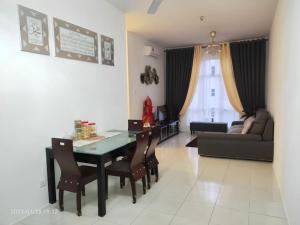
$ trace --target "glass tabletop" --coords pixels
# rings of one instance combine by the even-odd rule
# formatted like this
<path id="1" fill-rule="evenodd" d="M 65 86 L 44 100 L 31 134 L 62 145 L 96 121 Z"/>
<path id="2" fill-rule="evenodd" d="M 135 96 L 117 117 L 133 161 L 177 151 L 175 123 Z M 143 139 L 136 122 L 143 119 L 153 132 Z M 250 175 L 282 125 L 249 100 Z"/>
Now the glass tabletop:
<path id="1" fill-rule="evenodd" d="M 74 152 L 78 153 L 82 153 L 96 155 L 102 155 L 109 152 L 135 142 L 136 138 L 134 134 L 130 132 L 126 131 L 116 131 L 120 133 L 120 134 L 110 137 L 100 140 L 92 144 L 86 145 L 79 147 L 74 147 Z"/>

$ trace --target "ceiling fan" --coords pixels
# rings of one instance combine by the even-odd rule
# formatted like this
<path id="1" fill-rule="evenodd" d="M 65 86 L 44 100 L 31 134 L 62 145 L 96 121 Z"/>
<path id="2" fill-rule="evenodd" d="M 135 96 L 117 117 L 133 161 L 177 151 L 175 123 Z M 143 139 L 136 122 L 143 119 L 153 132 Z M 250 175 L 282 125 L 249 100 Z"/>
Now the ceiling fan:
<path id="1" fill-rule="evenodd" d="M 163 0 L 153 0 L 147 12 L 149 14 L 155 14 Z"/>

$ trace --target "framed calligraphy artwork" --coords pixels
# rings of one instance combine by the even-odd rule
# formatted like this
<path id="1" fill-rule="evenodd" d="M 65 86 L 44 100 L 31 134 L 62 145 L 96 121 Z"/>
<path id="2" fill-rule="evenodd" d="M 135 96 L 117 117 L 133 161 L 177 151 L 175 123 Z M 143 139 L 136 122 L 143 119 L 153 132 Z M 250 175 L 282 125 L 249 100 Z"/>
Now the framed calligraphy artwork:
<path id="1" fill-rule="evenodd" d="M 62 20 L 54 18 L 53 22 L 54 24 L 55 48 L 56 56 L 59 57 L 78 60 L 96 63 L 98 63 L 98 38 L 97 33 Z"/>
<path id="2" fill-rule="evenodd" d="M 101 36 L 101 48 L 102 64 L 107 65 L 115 66 L 114 65 L 114 40 L 112 38 L 102 35 Z"/>
<path id="3" fill-rule="evenodd" d="M 49 41 L 48 24 L 47 15 L 44 14 L 29 8 L 23 7 L 25 6 L 18 5 L 19 19 L 20 23 L 21 43 L 22 52 L 24 51 L 41 54 L 49 55 Z"/>

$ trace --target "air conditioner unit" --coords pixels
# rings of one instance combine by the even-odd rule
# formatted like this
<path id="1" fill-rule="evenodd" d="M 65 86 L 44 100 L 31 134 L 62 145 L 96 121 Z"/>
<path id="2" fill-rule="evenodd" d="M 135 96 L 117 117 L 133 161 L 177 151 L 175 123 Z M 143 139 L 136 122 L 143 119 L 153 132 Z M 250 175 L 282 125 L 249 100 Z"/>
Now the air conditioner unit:
<path id="1" fill-rule="evenodd" d="M 147 56 L 151 56 L 156 58 L 160 56 L 161 54 L 161 49 L 157 48 L 158 47 L 148 46 L 144 46 L 144 55 Z"/>

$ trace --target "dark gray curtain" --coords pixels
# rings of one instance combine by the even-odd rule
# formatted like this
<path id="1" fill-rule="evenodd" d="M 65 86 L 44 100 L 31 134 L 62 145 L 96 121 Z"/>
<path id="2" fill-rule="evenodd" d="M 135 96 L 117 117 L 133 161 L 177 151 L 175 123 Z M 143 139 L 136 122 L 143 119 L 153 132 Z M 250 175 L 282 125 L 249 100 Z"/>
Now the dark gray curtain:
<path id="1" fill-rule="evenodd" d="M 168 50 L 166 52 L 166 102 L 168 110 L 168 120 L 174 120 L 178 119 L 179 113 L 185 101 L 188 90 L 191 74 L 193 61 L 194 51 L 193 47 L 187 48 Z"/>
<path id="2" fill-rule="evenodd" d="M 233 68 L 236 84 L 240 99 L 244 109 L 246 116 L 254 115 L 256 110 L 260 108 L 265 108 L 265 81 L 266 59 L 266 39 L 260 39 L 262 40 L 247 41 L 231 43 L 230 46 Z"/>

